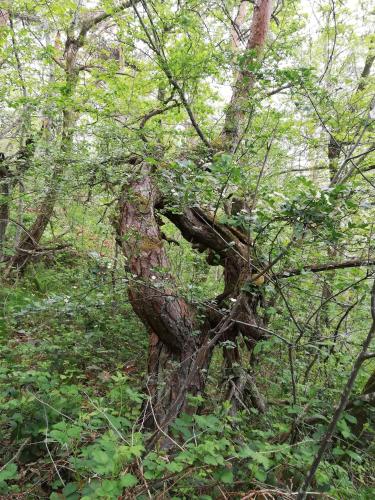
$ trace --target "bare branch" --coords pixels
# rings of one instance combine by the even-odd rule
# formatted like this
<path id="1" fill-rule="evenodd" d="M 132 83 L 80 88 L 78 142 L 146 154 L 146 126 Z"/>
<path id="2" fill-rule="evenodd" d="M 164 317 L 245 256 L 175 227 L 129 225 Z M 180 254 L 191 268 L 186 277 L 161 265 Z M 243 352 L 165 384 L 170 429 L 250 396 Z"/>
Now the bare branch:
<path id="1" fill-rule="evenodd" d="M 175 78 L 169 66 L 163 50 L 159 43 L 157 34 L 153 37 L 149 31 L 145 23 L 135 5 L 136 2 L 131 2 L 131 4 L 144 32 L 147 37 L 149 46 L 157 56 L 159 65 L 171 85 L 175 90 L 179 96 L 182 104 L 184 107 L 189 117 L 191 123 L 200 139 L 204 143 L 207 148 L 211 149 L 211 145 L 199 125 L 197 121 L 183 89 Z M 147 13 L 148 11 L 144 4 Z"/>
<path id="2" fill-rule="evenodd" d="M 363 267 L 368 266 L 375 265 L 375 257 L 370 259 L 352 259 L 345 261 L 334 263 L 336 262 L 325 263 L 327 264 L 306 265 L 301 268 L 297 269 L 293 269 L 287 270 L 277 274 L 276 275 L 277 278 L 287 278 L 293 276 L 299 275 L 305 272 L 311 272 L 315 273 L 332 270 L 339 269 L 359 267 Z"/>
<path id="3" fill-rule="evenodd" d="M 360 91 L 364 90 L 366 83 L 365 79 L 369 76 L 371 69 L 372 66 L 375 59 L 375 54 L 371 53 L 369 53 L 366 58 L 365 64 L 361 74 L 360 81 L 358 87 L 358 91 Z"/>
<path id="4" fill-rule="evenodd" d="M 268 97 L 270 97 L 292 87 L 292 83 L 288 83 L 288 84 L 283 85 L 273 90 L 268 92 L 266 95 Z"/>
<path id="5" fill-rule="evenodd" d="M 337 37 L 337 26 L 336 17 L 335 4 L 334 0 L 331 0 L 332 6 L 331 12 L 332 12 L 334 27 L 334 37 L 331 51 L 329 57 L 322 75 L 321 76 L 319 80 L 319 84 L 323 80 L 328 71 L 331 64 L 333 60 L 334 53 L 336 45 Z"/>
<path id="6" fill-rule="evenodd" d="M 362 359 L 365 360 L 371 359 L 375 357 L 375 352 L 369 352 L 364 354 L 363 353 Z"/>

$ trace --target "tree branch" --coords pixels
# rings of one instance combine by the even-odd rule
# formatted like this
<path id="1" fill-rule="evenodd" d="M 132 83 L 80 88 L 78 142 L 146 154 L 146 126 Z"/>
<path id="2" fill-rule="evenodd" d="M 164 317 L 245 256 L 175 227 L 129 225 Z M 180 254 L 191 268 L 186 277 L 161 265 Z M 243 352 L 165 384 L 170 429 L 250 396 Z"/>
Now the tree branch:
<path id="1" fill-rule="evenodd" d="M 244 62 L 242 67 L 238 73 L 236 80 L 233 86 L 233 93 L 225 115 L 225 121 L 223 130 L 221 135 L 223 142 L 227 150 L 234 150 L 240 140 L 241 135 L 243 131 L 249 97 L 249 91 L 254 87 L 255 81 L 255 74 L 247 69 L 250 64 L 258 59 L 264 47 L 269 27 L 272 10 L 272 0 L 261 0 L 255 4 L 250 29 L 250 35 L 247 43 Z"/>
<path id="2" fill-rule="evenodd" d="M 367 352 L 369 353 L 365 353 L 362 357 L 363 360 L 366 360 L 371 359 L 375 357 L 375 352 Z"/>
<path id="3" fill-rule="evenodd" d="M 98 24 L 107 19 L 111 17 L 115 14 L 134 5 L 136 3 L 140 0 L 130 0 L 127 2 L 122 2 L 118 7 L 114 8 L 111 12 L 107 12 L 103 11 L 96 14 L 92 16 L 93 12 L 89 13 L 85 20 L 84 20 L 79 34 L 85 36 L 89 30 Z"/>
<path id="4" fill-rule="evenodd" d="M 308 265 L 304 266 L 299 269 L 290 269 L 276 274 L 275 277 L 280 278 L 287 278 L 293 276 L 299 275 L 305 272 L 311 272 L 315 273 L 332 270 L 339 269 L 359 267 L 363 267 L 368 266 L 375 265 L 375 257 L 370 259 L 352 259 L 336 263 L 334 262 L 324 264 Z"/>

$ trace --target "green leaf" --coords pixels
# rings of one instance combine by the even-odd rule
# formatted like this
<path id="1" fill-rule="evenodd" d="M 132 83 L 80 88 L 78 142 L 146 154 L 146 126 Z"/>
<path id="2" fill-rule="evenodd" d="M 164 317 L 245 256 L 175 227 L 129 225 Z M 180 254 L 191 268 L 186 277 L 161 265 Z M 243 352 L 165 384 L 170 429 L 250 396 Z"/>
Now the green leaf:
<path id="1" fill-rule="evenodd" d="M 344 421 L 343 419 L 339 421 L 337 425 L 338 429 L 344 438 L 348 438 L 352 436 L 351 430 L 345 420 Z"/>
<path id="2" fill-rule="evenodd" d="M 265 455 L 266 454 L 255 452 L 252 458 L 258 463 L 263 465 L 265 468 L 269 468 L 271 463 L 270 459 Z"/>
<path id="3" fill-rule="evenodd" d="M 176 461 L 174 461 L 166 465 L 167 470 L 168 470 L 173 473 L 177 472 L 181 472 L 184 468 L 184 464 L 180 462 Z"/>
<path id="4" fill-rule="evenodd" d="M 120 477 L 120 483 L 123 488 L 129 488 L 134 486 L 138 483 L 138 479 L 133 475 L 129 473 L 126 473 Z"/>
<path id="5" fill-rule="evenodd" d="M 225 469 L 224 471 L 220 473 L 219 477 L 221 482 L 222 482 L 225 484 L 229 484 L 233 483 L 234 478 L 233 476 L 233 472 L 229 469 Z"/>
<path id="6" fill-rule="evenodd" d="M 63 489 L 63 494 L 67 497 L 73 493 L 75 493 L 77 490 L 77 484 L 75 483 L 68 483 Z"/>
<path id="7" fill-rule="evenodd" d="M 355 452 L 351 450 L 347 450 L 346 453 L 346 454 L 354 460 L 360 463 L 361 461 L 362 463 L 362 457 L 358 454 Z"/>
<path id="8" fill-rule="evenodd" d="M 9 463 L 1 472 L 0 470 L 0 481 L 4 481 L 16 479 L 17 477 L 17 465 L 13 463 Z"/>
<path id="9" fill-rule="evenodd" d="M 110 458 L 104 451 L 99 449 L 95 449 L 92 453 L 92 458 L 99 464 L 104 465 L 108 463 L 110 459 Z"/>

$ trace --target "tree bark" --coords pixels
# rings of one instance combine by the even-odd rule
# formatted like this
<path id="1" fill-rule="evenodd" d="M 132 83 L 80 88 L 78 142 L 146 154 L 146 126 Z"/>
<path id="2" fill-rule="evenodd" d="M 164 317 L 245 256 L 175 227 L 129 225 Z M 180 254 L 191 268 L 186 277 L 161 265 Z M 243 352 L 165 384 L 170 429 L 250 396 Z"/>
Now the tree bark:
<path id="1" fill-rule="evenodd" d="M 197 308 L 179 296 L 174 280 L 169 272 L 170 266 L 165 250 L 156 210 L 163 203 L 153 181 L 153 177 L 149 166 L 141 164 L 132 182 L 125 186 L 119 205 L 120 215 L 116 225 L 119 243 L 127 260 L 126 265 L 130 278 L 128 291 L 130 301 L 134 310 L 150 332 L 147 386 L 149 401 L 144 410 L 144 423 L 149 428 L 167 428 L 169 422 L 183 411 L 189 411 L 188 394 L 197 395 L 204 391 L 206 379 L 205 375 L 215 343 L 211 344 L 218 327 L 226 321 L 226 327 L 218 339 L 237 342 L 238 335 L 242 333 L 251 349 L 263 335 L 263 321 L 256 312 L 261 299 L 261 291 L 256 287 L 248 290 L 243 287 L 250 281 L 253 268 L 248 264 L 246 236 L 231 228 L 215 222 L 213 216 L 198 208 L 187 209 L 181 214 L 167 211 L 163 212 L 180 230 L 185 239 L 201 252 L 206 251 L 209 264 L 216 255 L 215 263 L 224 266 L 225 285 L 224 290 L 206 309 L 203 323 L 197 319 Z M 256 384 L 248 384 L 252 376 L 244 370 L 241 377 L 228 376 L 228 386 L 236 385 L 236 391 L 227 391 L 227 397 L 236 409 L 243 393 L 248 392 L 254 401 L 255 391 L 248 390 Z M 220 308 L 226 306 L 226 313 L 221 312 Z"/>

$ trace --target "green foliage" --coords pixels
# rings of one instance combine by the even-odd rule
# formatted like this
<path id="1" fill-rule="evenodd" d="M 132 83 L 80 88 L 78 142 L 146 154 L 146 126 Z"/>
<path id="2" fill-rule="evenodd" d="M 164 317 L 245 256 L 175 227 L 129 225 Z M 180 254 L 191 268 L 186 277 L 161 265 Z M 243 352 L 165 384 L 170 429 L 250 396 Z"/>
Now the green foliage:
<path id="1" fill-rule="evenodd" d="M 0 290 L 0 496 L 72 500 L 132 498 L 211 499 L 242 496 L 259 488 L 294 495 L 305 478 L 369 325 L 368 299 L 373 268 L 369 266 L 319 273 L 310 273 L 305 266 L 374 256 L 373 73 L 362 73 L 375 50 L 371 27 L 372 6 L 366 1 L 276 2 L 264 51 L 245 49 L 254 2 L 241 2 L 250 8 L 242 27 L 234 25 L 239 1 L 185 0 L 122 3 L 116 0 L 89 1 L 65 0 L 2 0 L 0 14 L 0 150 L 7 158 L 0 165 L 0 222 L 9 222 L 0 249 L 0 273 L 4 275 Z M 198 375 L 207 378 L 205 394 L 188 395 L 189 412 L 178 415 L 159 442 L 150 447 L 150 434 L 143 419 L 151 382 L 147 377 L 148 331 L 134 313 L 128 298 L 129 283 L 142 289 L 144 280 L 129 270 L 131 256 L 124 257 L 114 241 L 114 227 L 119 223 L 118 200 L 131 196 L 128 185 L 143 178 L 146 165 L 155 188 L 157 224 L 172 243 L 163 242 L 170 264 L 165 270 L 167 288 L 183 297 L 195 312 L 192 340 L 198 339 L 203 325 L 207 327 L 207 310 L 222 319 L 236 302 L 235 293 L 244 291 L 257 302 L 256 312 L 268 331 L 256 345 L 239 335 L 219 338 L 208 370 Z M 374 370 L 373 360 L 365 361 L 358 376 L 350 404 L 340 421 L 311 486 L 319 497 L 373 499 L 373 405 L 358 398 Z M 186 241 L 164 215 L 198 207 L 210 214 L 212 226 L 225 242 L 225 249 L 210 256 L 193 241 Z M 262 284 L 240 279 L 232 296 L 219 303 L 226 276 L 220 264 L 236 245 L 227 239 L 228 231 L 248 248 L 247 271 L 269 268 Z M 249 87 L 237 103 L 246 119 L 239 144 L 227 144 L 222 136 L 225 115 L 239 70 Z M 228 382 L 235 383 L 240 362 L 267 401 L 267 412 L 262 414 L 252 398 L 240 399 L 236 416 L 226 398 Z M 9 259 L 18 253 L 20 242 L 43 214 L 48 220 L 34 257 L 19 273 L 7 274 Z M 279 277 L 292 268 L 299 274 L 287 280 Z M 230 375 L 224 352 L 234 356 Z M 241 40 L 238 48 L 231 42 L 236 31 Z M 156 380 L 159 390 L 171 381 Z M 157 292 L 165 284 L 154 283 Z"/>
<path id="2" fill-rule="evenodd" d="M 6 463 L 0 470 L 0 493 L 3 494 L 9 493 L 13 490 L 12 489 L 8 482 L 16 480 L 18 476 L 17 473 L 17 468 L 16 464 L 12 463 Z"/>

